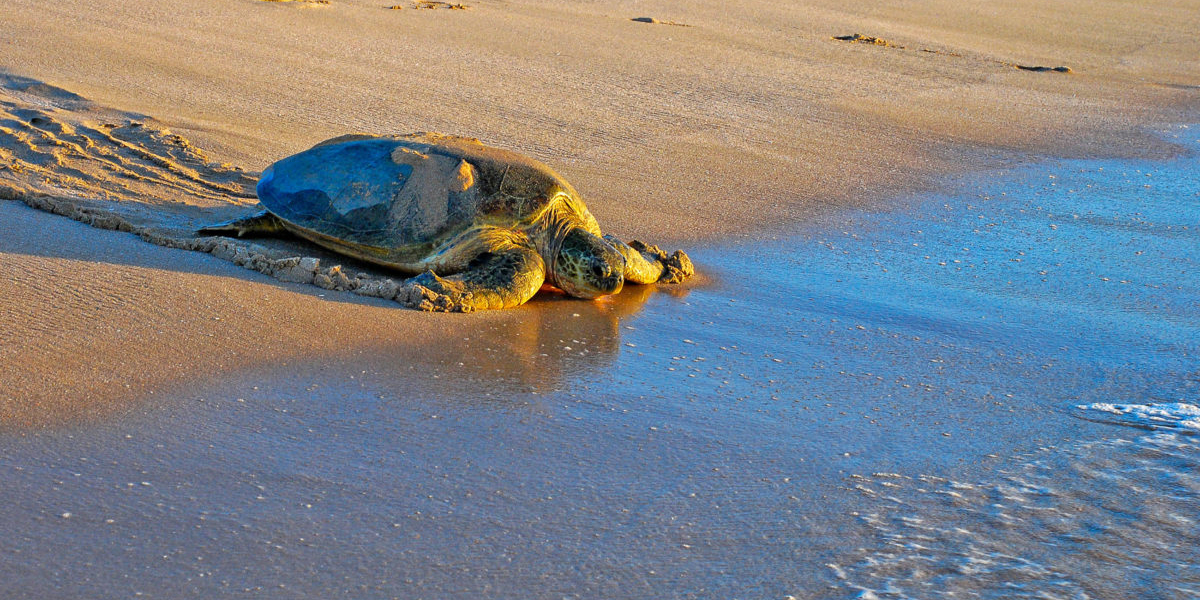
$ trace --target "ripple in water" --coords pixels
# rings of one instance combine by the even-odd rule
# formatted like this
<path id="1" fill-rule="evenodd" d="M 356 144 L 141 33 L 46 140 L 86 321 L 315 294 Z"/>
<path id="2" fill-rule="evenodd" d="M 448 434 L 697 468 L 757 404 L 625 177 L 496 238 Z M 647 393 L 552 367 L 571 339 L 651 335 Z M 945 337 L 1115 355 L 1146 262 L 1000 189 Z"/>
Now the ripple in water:
<path id="1" fill-rule="evenodd" d="M 1187 433 L 1200 433 L 1200 406 L 1186 403 L 1144 404 L 1126 404 L 1094 403 L 1086 405 L 1077 405 L 1077 409 L 1084 411 L 1083 418 L 1147 429 L 1172 429 Z M 1086 411 L 1097 411 L 1103 415 L 1090 414 Z"/>
<path id="2" fill-rule="evenodd" d="M 890 473 L 851 477 L 851 485 L 872 501 L 873 507 L 856 515 L 880 545 L 828 566 L 834 570 L 848 596 L 867 599 L 950 598 L 995 598 L 1082 599 L 1131 598 L 1200 599 L 1200 565 L 1194 552 L 1200 545 L 1200 521 L 1195 510 L 1200 494 L 1200 447 L 1195 436 L 1160 432 L 1131 440 L 1115 439 L 1039 450 L 1016 468 L 1001 472 L 995 481 L 970 484 L 929 476 L 907 477 Z M 1189 404 L 1141 406 L 1097 404 L 1092 410 L 1111 411 L 1160 424 L 1165 420 L 1194 425 L 1197 407 Z"/>

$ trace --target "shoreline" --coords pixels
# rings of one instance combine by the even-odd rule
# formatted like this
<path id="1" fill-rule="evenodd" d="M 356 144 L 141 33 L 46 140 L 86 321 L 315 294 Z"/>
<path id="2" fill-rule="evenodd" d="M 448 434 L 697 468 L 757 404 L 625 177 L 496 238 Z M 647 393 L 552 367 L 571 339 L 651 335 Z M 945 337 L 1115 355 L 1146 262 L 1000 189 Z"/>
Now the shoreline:
<path id="1" fill-rule="evenodd" d="M 137 406 L 140 400 L 164 389 L 185 389 L 188 382 L 210 369 L 228 373 L 263 366 L 277 360 L 298 360 L 326 354 L 365 353 L 393 347 L 395 338 L 408 340 L 407 355 L 415 358 L 439 344 L 437 332 L 447 326 L 456 333 L 473 331 L 481 321 L 511 325 L 554 318 L 557 302 L 535 303 L 521 309 L 483 317 L 471 315 L 460 321 L 429 320 L 429 316 L 388 302 L 382 304 L 362 296 L 331 302 L 323 294 L 340 294 L 308 284 L 289 284 L 287 278 L 263 281 L 238 265 L 242 241 L 216 253 L 224 266 L 215 266 L 204 258 L 194 259 L 189 256 L 168 260 L 160 258 L 135 289 L 119 283 L 116 289 L 102 292 L 115 297 L 138 298 L 154 307 L 149 317 L 162 328 L 173 329 L 168 323 L 187 321 L 194 299 L 177 296 L 171 289 L 183 285 L 199 289 L 207 276 L 218 273 L 237 279 L 236 291 L 230 293 L 230 286 L 204 296 L 211 302 L 256 296 L 267 300 L 252 316 L 232 315 L 218 328 L 207 328 L 207 336 L 220 336 L 221 328 L 234 332 L 225 336 L 237 351 L 187 339 L 195 331 L 176 330 L 167 346 L 181 345 L 196 364 L 184 370 L 191 375 L 179 375 L 177 354 L 143 340 L 130 343 L 146 356 L 130 362 L 117 342 L 122 337 L 90 330 L 91 324 L 147 317 L 124 300 L 113 306 L 88 307 L 90 324 L 68 313 L 78 309 L 62 297 L 81 293 L 69 287 L 46 291 L 45 285 L 93 287 L 93 283 L 70 271 L 79 269 L 78 263 L 38 264 L 40 283 L 11 270 L 28 268 L 11 259 L 12 248 L 0 248 L 11 281 L 35 288 L 47 296 L 42 306 L 9 312 L 5 328 L 18 332 L 25 324 L 13 319 L 23 314 L 46 327 L 53 337 L 80 337 L 55 358 L 29 350 L 41 342 L 38 338 L 9 340 L 16 363 L 9 377 L 22 383 L 9 386 L 5 421 L 47 425 L 110 416 Z M 846 211 L 902 209 L 904 199 L 944 190 L 949 182 L 976 173 L 1003 170 L 1041 161 L 1078 158 L 1069 153 L 1057 156 L 974 146 L 958 150 L 957 170 L 945 172 L 935 179 L 927 173 L 919 174 L 920 183 L 897 187 L 888 182 L 889 195 L 859 204 L 841 203 L 805 208 L 807 216 L 737 233 L 715 228 L 700 232 L 698 237 L 664 235 L 666 244 L 682 239 L 685 246 L 759 243 L 788 237 Z M 58 196 L 56 213 L 94 227 L 134 233 L 136 237 L 112 242 L 123 253 L 141 253 L 153 238 L 159 246 L 186 248 L 196 245 L 175 239 L 180 226 L 202 217 L 214 222 L 245 208 L 246 200 L 227 196 L 238 204 L 221 205 L 225 201 L 202 198 L 160 204 L 177 216 L 165 222 L 145 221 L 145 210 L 154 211 L 163 200 L 161 188 L 133 189 L 112 204 L 117 213 L 106 213 L 105 203 L 86 200 L 97 188 L 95 181 L 76 190 L 83 201 Z M 179 137 L 169 131 L 155 129 L 168 121 L 100 105 L 65 89 L 50 87 L 46 99 L 52 106 L 35 110 L 65 131 L 75 131 L 80 124 L 110 120 L 137 123 L 140 137 L 130 139 L 158 152 L 153 144 Z M 177 165 L 166 165 L 166 172 L 197 173 L 211 180 L 210 187 L 235 184 L 250 174 L 224 161 L 207 162 L 209 155 L 183 138 L 184 154 Z M 1179 146 L 1162 138 L 1163 123 L 1141 125 L 1140 136 L 1159 141 L 1121 147 L 1100 157 L 1133 156 L 1164 159 L 1177 154 Z M 328 321 L 336 328 L 373 331 L 366 336 L 343 333 L 331 336 L 319 326 L 298 323 L 292 311 L 316 322 Z M 91 245 L 96 238 L 83 231 L 63 237 Z M 251 336 L 248 329 L 272 321 L 271 314 L 288 316 Z M 666 293 L 684 293 L 704 285 L 702 278 Z M 60 254 L 44 243 L 32 255 L 47 258 Z M 72 253 L 88 262 L 96 260 L 92 251 L 80 246 Z M 278 260 L 295 249 L 266 248 Z M 250 349 L 259 342 L 276 347 L 266 352 Z M 46 226 L 63 236 L 63 227 L 42 219 Z M 95 347 L 115 348 L 112 353 L 90 354 Z M 648 231 L 663 230 L 662 223 L 646 222 Z M 4 197 L 20 197 L 21 191 L 2 190 Z M 86 406 L 76 406 L 74 402 L 84 396 L 90 397 Z M 8 110 L 29 111 L 18 103 Z M 234 360 L 245 361 L 242 366 L 231 367 Z M 135 216 L 135 222 L 124 219 L 121 214 Z M 355 303 L 363 308 L 343 310 Z M 8 240 L 22 237 L 9 232 Z M 25 205 L 39 204 L 21 198 Z M 253 263 L 252 256 L 239 261 Z M 153 225 L 171 225 L 166 230 Z"/>
<path id="2" fill-rule="evenodd" d="M 21 206 L 17 214 L 5 205 L 0 229 L 6 242 L 0 249 L 0 273 L 19 288 L 30 286 L 54 300 L 63 291 L 78 294 L 79 290 L 46 288 L 45 284 L 94 286 L 96 281 L 134 279 L 138 284 L 116 283 L 115 291 L 100 290 L 100 294 L 123 296 L 117 306 L 91 305 L 84 316 L 68 314 L 81 305 L 28 307 L 36 325 L 69 328 L 53 336 L 83 334 L 75 344 L 55 345 L 53 358 L 29 351 L 41 338 L 5 339 L 9 356 L 23 356 L 8 373 L 9 380 L 0 410 L 0 431 L 12 433 L 25 429 L 73 429 L 135 413 L 169 398 L 187 396 L 189 388 L 211 375 L 244 379 L 245 372 L 270 372 L 273 360 L 311 365 L 360 360 L 379 352 L 399 352 L 414 364 L 449 364 L 456 353 L 473 354 L 472 344 L 438 338 L 449 332 L 486 344 L 503 346 L 508 331 L 542 327 L 571 328 L 580 312 L 614 332 L 626 316 L 636 315 L 648 298 L 659 295 L 685 298 L 693 290 L 712 291 L 726 286 L 719 273 L 698 273 L 696 279 L 678 286 L 634 286 L 608 302 L 583 302 L 542 293 L 523 308 L 462 315 L 431 314 L 405 308 L 391 301 L 272 276 L 236 260 L 236 244 L 225 252 L 145 239 L 161 234 L 95 213 L 66 203 L 60 212 L 37 208 L 24 198 L 0 200 Z M 810 221 L 761 230 L 745 237 L 727 236 L 710 241 L 714 247 L 739 249 L 794 239 L 809 239 L 816 229 L 836 230 L 852 215 L 901 213 L 927 201 L 930 194 L 952 193 L 966 182 L 995 181 L 1011 171 L 1076 159 L 1067 157 L 1037 159 L 1025 156 L 1003 166 L 944 176 L 935 187 L 893 195 L 891 203 L 862 207 L 832 207 Z M 194 323 L 166 335 L 168 345 L 183 344 L 182 348 L 167 352 L 153 340 L 118 339 L 95 330 L 84 333 L 91 324 L 137 328 L 162 336 L 175 320 Z M 265 301 L 248 314 L 225 314 L 231 300 L 243 306 L 258 296 Z M 1191 153 L 1185 146 L 1169 141 L 1163 134 L 1164 145 L 1185 150 L 1170 157 L 1140 158 L 1153 163 L 1174 160 Z M 39 263 L 64 259 L 69 264 L 50 268 L 51 280 L 33 280 L 47 272 Z M 182 286 L 206 293 L 186 299 L 168 291 Z M 47 240 L 32 223 L 41 223 L 57 232 L 54 241 Z M 497 370 L 511 374 L 530 369 L 518 361 Z M 2 315 L 12 332 L 21 331 L 11 310 Z M 283 257 L 289 250 L 265 246 L 262 250 Z M 197 346 L 197 336 L 208 336 L 213 342 Z M 63 281 L 63 268 L 78 270 Z M 32 267 L 11 259 L 22 254 Z M 282 321 L 273 321 L 275 311 L 285 311 Z M 94 353 L 97 344 L 113 350 Z M 515 356 L 527 355 L 531 350 L 523 347 Z M 102 274 L 86 273 L 101 266 Z M 141 302 L 151 310 L 133 308 Z M 195 313 L 197 299 L 204 309 Z"/>
<path id="3" fill-rule="evenodd" d="M 13 589 L 68 594 L 87 588 L 169 595 L 231 595 L 278 588 L 297 596 L 578 597 L 736 596 L 751 587 L 774 597 L 839 598 L 913 583 L 905 564 L 968 566 L 968 571 L 921 567 L 942 588 L 1004 598 L 1015 590 L 1082 589 L 1098 597 L 1132 597 L 1155 566 L 1188 523 L 1196 460 L 1194 444 L 1162 444 L 1132 423 L 1087 417 L 1078 407 L 1099 402 L 1153 402 L 1194 397 L 1197 343 L 1196 154 L 1179 161 L 1063 161 L 955 183 L 956 194 L 927 197 L 909 212 L 859 210 L 808 243 L 735 244 L 698 250 L 721 281 L 678 295 L 617 296 L 615 303 L 541 302 L 527 310 L 418 320 L 437 332 L 430 345 L 363 328 L 407 323 L 402 312 L 332 297 L 296 299 L 291 323 L 270 322 L 275 302 L 302 288 L 249 282 L 229 265 L 70 224 L 88 240 L 108 239 L 83 266 L 141 282 L 198 284 L 201 272 L 179 273 L 188 264 L 229 272 L 188 305 L 199 322 L 179 323 L 181 331 L 226 336 L 213 349 L 266 350 L 259 365 L 208 373 L 203 352 L 188 360 L 202 378 L 128 403 L 121 412 L 55 429 L 27 427 L 0 434 L 0 453 L 15 485 L 0 519 L 15 535 L 6 560 Z M 1100 521 L 1109 539 L 1141 539 L 1121 555 L 1078 553 L 1078 534 L 1093 535 Z M 1137 504 L 1113 504 L 1113 480 L 1137 482 Z M 273 340 L 290 330 L 306 347 L 296 361 Z M 252 301 L 241 323 L 260 321 L 257 329 L 240 329 L 228 301 Z M 383 338 L 390 346 L 350 343 L 355 333 Z M 150 288 L 143 297 L 177 305 L 178 299 Z M 1176 134 L 1191 147 L 1200 147 L 1196 129 Z M 975 548 L 999 568 L 978 571 Z M 41 243 L 61 259 L 71 244 Z M 143 568 L 135 583 L 123 578 L 126 566 Z M 1189 562 L 1169 561 L 1181 573 L 1195 571 Z M 27 246 L 26 261 L 48 258 Z M 95 569 L 101 555 L 119 567 Z M 34 220 L 54 217 L 22 208 Z"/>

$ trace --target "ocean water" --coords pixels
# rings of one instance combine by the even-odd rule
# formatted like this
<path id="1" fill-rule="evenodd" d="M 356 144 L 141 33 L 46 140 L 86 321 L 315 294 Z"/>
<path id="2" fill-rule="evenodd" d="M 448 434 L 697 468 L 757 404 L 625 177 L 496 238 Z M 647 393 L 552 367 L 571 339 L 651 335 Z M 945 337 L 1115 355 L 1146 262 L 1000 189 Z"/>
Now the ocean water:
<path id="1" fill-rule="evenodd" d="M 1058 160 L 947 181 L 941 192 L 898 199 L 890 210 L 840 212 L 779 239 L 696 248 L 691 254 L 709 282 L 689 289 L 631 288 L 617 298 L 593 303 L 539 297 L 514 320 L 492 320 L 434 349 L 419 363 L 400 363 L 385 347 L 220 375 L 146 400 L 144 410 L 100 423 L 0 434 L 0 529 L 0 597 L 85 597 L 99 589 L 111 597 L 394 598 L 1194 598 L 1200 594 L 1200 477 L 1196 430 L 1200 380 L 1200 127 L 1167 131 L 1182 155 L 1167 161 Z"/>
<path id="2" fill-rule="evenodd" d="M 1016 464 L 980 481 L 964 481 L 929 475 L 874 474 L 854 478 L 870 508 L 856 514 L 877 543 L 828 564 L 841 580 L 845 598 L 1200 598 L 1200 527 L 1195 506 L 1200 489 L 1200 446 L 1194 436 L 1158 432 L 1133 439 L 1113 438 L 1043 448 L 1020 457 Z"/>
<path id="3" fill-rule="evenodd" d="M 1065 369 L 1060 376 L 1029 378 L 1041 405 L 1082 420 L 1110 425 L 1111 429 L 1017 453 L 993 473 L 966 478 L 914 471 L 853 474 L 850 482 L 867 503 L 855 513 L 873 542 L 828 563 L 840 582 L 832 597 L 875 598 L 1200 598 L 1200 448 L 1194 435 L 1200 432 L 1200 275 L 1200 164 L 1193 154 L 1161 165 L 1112 161 L 1070 161 L 1022 169 L 1005 176 L 998 195 L 990 190 L 970 201 L 944 204 L 946 212 L 967 212 L 967 218 L 947 218 L 957 235 L 934 226 L 942 256 L 920 258 L 971 275 L 955 278 L 952 305 L 999 325 L 985 328 L 998 346 L 1031 350 L 1046 372 Z M 1185 130 L 1176 139 L 1196 151 L 1196 135 Z M 1138 433 L 1123 436 L 1122 426 Z"/>
<path id="4" fill-rule="evenodd" d="M 1194 154 L 1161 165 L 1112 161 L 1068 161 L 1018 170 L 1005 176 L 998 196 L 991 190 L 971 201 L 943 204 L 945 212 L 967 212 L 967 218 L 945 219 L 958 234 L 933 226 L 942 255 L 920 258 L 971 275 L 955 278 L 950 305 L 998 326 L 971 328 L 988 333 L 999 347 L 1025 348 L 1059 376 L 1031 376 L 1026 383 L 1039 386 L 1037 403 L 1078 419 L 1110 425 L 1110 429 L 1016 453 L 992 473 L 965 478 L 925 471 L 859 473 L 848 481 L 864 497 L 863 509 L 854 511 L 872 542 L 827 564 L 840 582 L 831 598 L 1200 598 L 1200 444 L 1200 275 L 1200 163 L 1195 158 L 1196 136 L 1185 129 L 1178 137 Z"/>

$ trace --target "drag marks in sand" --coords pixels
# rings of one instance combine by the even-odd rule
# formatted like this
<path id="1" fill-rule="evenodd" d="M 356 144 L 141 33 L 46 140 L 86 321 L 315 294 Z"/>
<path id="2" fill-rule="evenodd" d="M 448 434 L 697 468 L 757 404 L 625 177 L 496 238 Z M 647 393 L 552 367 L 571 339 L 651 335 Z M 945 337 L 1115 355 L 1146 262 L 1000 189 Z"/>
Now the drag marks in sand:
<path id="1" fill-rule="evenodd" d="M 871 36 L 867 36 L 856 33 L 854 34 L 839 36 L 835 36 L 831 39 L 842 41 L 895 48 L 904 49 L 905 47 L 877 37 Z"/>
<path id="2" fill-rule="evenodd" d="M 194 232 L 201 226 L 243 216 L 257 203 L 254 188 L 257 178 L 232 165 L 212 162 L 186 139 L 144 116 L 104 108 L 68 91 L 33 80 L 0 74 L 0 199 L 19 200 L 31 207 L 64 216 L 100 228 L 132 233 L 149 242 L 163 246 L 205 252 L 277 279 L 393 300 L 402 287 L 395 279 L 342 258 L 285 240 L 250 241 L 218 237 L 197 237 Z"/>
<path id="3" fill-rule="evenodd" d="M 830 39 L 845 42 L 885 47 L 900 50 L 908 50 L 906 46 L 878 37 L 855 33 L 846 35 L 834 36 Z M 1058 66 L 1052 67 L 1036 65 L 1025 65 L 997 59 L 984 59 L 988 62 L 1025 71 L 1038 72 L 1071 73 L 1072 69 L 1066 66 Z M 945 50 L 923 47 L 918 49 L 920 52 L 962 58 L 963 54 Z"/>
<path id="4" fill-rule="evenodd" d="M 120 213 L 137 205 L 166 207 L 170 205 L 204 206 L 253 204 L 255 179 L 236 167 L 214 163 L 181 136 L 174 134 L 137 115 L 102 109 L 74 94 L 36 81 L 0 75 L 0 195 L 12 199 L 25 196 L 52 195 L 74 199 L 82 203 L 92 200 L 106 201 Z"/>

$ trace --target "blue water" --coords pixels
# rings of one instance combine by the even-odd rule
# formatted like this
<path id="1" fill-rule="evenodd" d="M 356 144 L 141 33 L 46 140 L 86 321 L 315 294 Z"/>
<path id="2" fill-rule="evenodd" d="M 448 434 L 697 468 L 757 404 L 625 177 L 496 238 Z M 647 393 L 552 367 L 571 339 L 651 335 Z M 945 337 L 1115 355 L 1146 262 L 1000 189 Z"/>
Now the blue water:
<path id="1" fill-rule="evenodd" d="M 1007 368 L 1019 370 L 1018 363 L 1064 375 L 1053 389 L 1027 389 L 1029 383 L 970 375 L 973 380 L 990 379 L 991 386 L 1021 388 L 1048 404 L 1125 392 L 1147 397 L 1195 397 L 1200 299 L 1200 195 L 1195 158 L 1167 162 L 1077 161 L 1035 165 L 1004 174 L 999 182 L 970 178 L 957 182 L 952 194 L 915 198 L 901 213 L 855 213 L 803 236 L 801 254 L 756 251 L 740 268 L 767 283 L 762 288 L 794 300 L 792 313 L 851 325 L 910 338 L 923 335 L 955 350 L 1009 357 Z M 835 358 L 857 369 L 865 368 L 861 353 Z M 1195 149 L 1195 134 L 1185 129 L 1179 141 Z M 799 344 L 794 354 L 803 361 L 813 345 Z M 888 342 L 876 335 L 870 345 L 878 354 Z M 900 375 L 913 369 L 912 361 L 901 358 Z"/>
<path id="2" fill-rule="evenodd" d="M 1195 437 L 1183 426 L 1146 432 L 1169 406 L 1182 424 L 1200 396 L 1200 127 L 1166 133 L 1185 152 L 1172 161 L 1048 161 L 946 181 L 942 192 L 889 201 L 889 211 L 842 211 L 777 240 L 688 248 L 708 283 L 684 289 L 628 289 L 619 298 L 593 303 L 538 297 L 530 307 L 498 316 L 428 316 L 432 319 L 476 319 L 470 333 L 434 346 L 420 364 L 402 363 L 383 347 L 241 372 L 215 373 L 211 381 L 156 395 L 142 413 L 79 426 L 0 434 L 0 528 L 14 533 L 0 549 L 0 597 L 82 596 L 99 588 L 117 597 L 534 598 L 1195 598 L 1200 587 L 1200 475 Z M 1141 407 L 1112 411 L 1079 408 L 1106 403 Z"/>
<path id="3" fill-rule="evenodd" d="M 1086 430 L 1016 454 L 994 470 L 963 477 L 948 470 L 859 471 L 846 481 L 864 500 L 851 514 L 861 522 L 870 542 L 827 563 L 838 579 L 827 596 L 852 598 L 1200 598 L 1200 456 L 1195 415 L 1200 413 L 1200 165 L 1197 133 L 1185 128 L 1175 138 L 1190 154 L 1166 163 L 1126 161 L 1064 161 L 1019 168 L 991 182 L 965 178 L 950 195 L 918 199 L 900 220 L 893 214 L 857 216 L 843 234 L 820 237 L 831 254 L 843 253 L 839 265 L 816 272 L 821 284 L 796 286 L 834 314 L 853 314 L 873 328 L 936 339 L 941 346 L 1008 361 L 983 370 L 977 361 L 950 377 L 1001 389 L 1030 412 L 1028 430 L 1052 428 L 1058 411 L 1086 420 L 1163 433 L 1126 435 Z M 900 374 L 916 366 L 906 360 Z"/>

